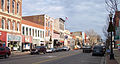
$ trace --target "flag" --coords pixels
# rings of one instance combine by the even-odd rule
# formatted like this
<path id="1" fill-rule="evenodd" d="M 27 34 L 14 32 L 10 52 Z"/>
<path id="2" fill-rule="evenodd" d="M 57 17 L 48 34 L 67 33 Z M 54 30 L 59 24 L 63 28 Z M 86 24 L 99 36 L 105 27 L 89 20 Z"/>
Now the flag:
<path id="1" fill-rule="evenodd" d="M 65 17 L 66 20 L 68 20 L 68 17 Z"/>

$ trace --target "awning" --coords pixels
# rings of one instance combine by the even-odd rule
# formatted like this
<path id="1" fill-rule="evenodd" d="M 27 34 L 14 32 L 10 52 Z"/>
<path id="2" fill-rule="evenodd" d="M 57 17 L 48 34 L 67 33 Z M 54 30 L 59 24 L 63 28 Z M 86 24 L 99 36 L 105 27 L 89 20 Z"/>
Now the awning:
<path id="1" fill-rule="evenodd" d="M 120 45 L 120 44 L 116 44 L 119 45 Z"/>
<path id="2" fill-rule="evenodd" d="M 58 42 L 64 43 L 64 41 L 60 41 Z"/>

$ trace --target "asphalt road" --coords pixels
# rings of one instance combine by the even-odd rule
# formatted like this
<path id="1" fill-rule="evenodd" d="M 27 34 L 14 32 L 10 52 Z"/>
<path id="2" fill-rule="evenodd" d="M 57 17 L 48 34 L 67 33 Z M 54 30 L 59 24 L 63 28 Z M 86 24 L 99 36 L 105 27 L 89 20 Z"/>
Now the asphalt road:
<path id="1" fill-rule="evenodd" d="M 91 53 L 82 53 L 82 51 L 80 50 L 74 50 L 76 51 L 72 51 L 62 52 L 50 53 L 38 55 L 27 55 L 19 56 L 11 57 L 6 59 L 2 59 L 1 57 L 0 61 L 0 64 L 103 64 L 104 60 L 104 57 L 98 56 L 92 56 Z"/>

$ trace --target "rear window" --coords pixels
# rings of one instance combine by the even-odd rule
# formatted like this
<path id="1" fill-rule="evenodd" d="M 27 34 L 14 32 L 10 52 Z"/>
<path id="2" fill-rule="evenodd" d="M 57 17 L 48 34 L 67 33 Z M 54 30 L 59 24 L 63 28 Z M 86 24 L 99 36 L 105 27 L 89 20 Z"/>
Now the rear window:
<path id="1" fill-rule="evenodd" d="M 6 49 L 4 47 L 0 47 L 0 51 L 4 51 Z"/>
<path id="2" fill-rule="evenodd" d="M 97 46 L 99 47 L 95 47 L 92 49 L 102 49 L 102 47 L 101 47 Z"/>

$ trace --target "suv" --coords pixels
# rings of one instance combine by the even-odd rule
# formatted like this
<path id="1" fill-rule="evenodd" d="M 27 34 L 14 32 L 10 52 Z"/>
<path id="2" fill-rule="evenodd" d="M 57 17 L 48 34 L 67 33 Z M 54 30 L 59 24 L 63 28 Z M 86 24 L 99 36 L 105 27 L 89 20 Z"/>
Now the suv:
<path id="1" fill-rule="evenodd" d="M 44 53 L 45 55 L 46 51 L 46 47 L 44 46 L 36 46 L 35 48 L 31 50 L 31 55 L 36 54 Z"/>
<path id="2" fill-rule="evenodd" d="M 11 52 L 9 48 L 7 47 L 0 47 L 0 57 L 3 57 L 8 58 L 11 54 Z"/>

